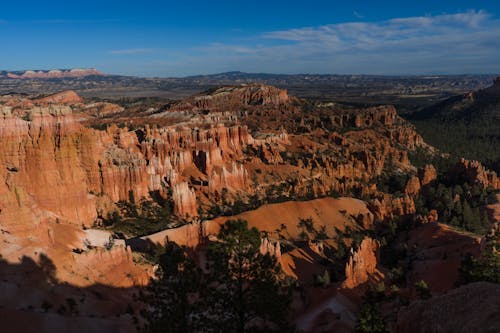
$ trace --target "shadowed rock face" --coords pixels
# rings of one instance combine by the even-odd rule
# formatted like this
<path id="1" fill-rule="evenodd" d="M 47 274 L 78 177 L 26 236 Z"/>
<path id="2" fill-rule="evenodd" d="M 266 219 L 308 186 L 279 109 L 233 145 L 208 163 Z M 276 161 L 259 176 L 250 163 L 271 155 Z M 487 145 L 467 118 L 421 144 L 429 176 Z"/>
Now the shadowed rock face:
<path id="1" fill-rule="evenodd" d="M 133 294 L 139 292 L 139 287 L 127 286 L 109 286 L 124 278 L 117 274 L 113 276 L 113 272 L 96 271 L 89 277 L 93 279 L 104 272 L 112 281 L 92 282 L 87 285 L 74 285 L 58 278 L 57 267 L 49 257 L 41 256 L 36 259 L 25 257 L 20 258 L 19 263 L 10 263 L 0 258 L 0 270 L 2 277 L 0 284 L 1 295 L 0 300 L 0 321 L 4 332 L 87 332 L 105 329 L 114 332 L 136 332 L 130 315 L 127 311 L 127 307 L 132 305 L 139 310 L 141 305 L 135 302 Z M 108 265 L 112 268 L 117 268 L 105 257 L 117 255 L 115 250 L 113 254 L 103 254 L 94 260 L 103 260 L 100 264 L 101 268 Z M 89 265 L 88 260 L 81 265 Z"/>
<path id="2" fill-rule="evenodd" d="M 500 314 L 498 310 L 500 307 L 500 286 L 496 284 L 481 282 L 466 285 L 451 291 L 447 294 L 435 297 L 425 301 L 418 301 L 403 309 L 399 313 L 395 332 L 414 332 L 418 333 L 451 332 L 498 332 L 500 329 Z"/>
<path id="3" fill-rule="evenodd" d="M 429 221 L 429 223 L 424 224 L 412 230 L 408 235 L 408 248 L 412 248 L 414 259 L 412 263 L 412 269 L 407 275 L 408 284 L 412 285 L 422 280 L 429 284 L 429 289 L 435 293 L 444 293 L 453 288 L 458 283 L 460 275 L 459 271 L 464 258 L 469 254 L 477 257 L 481 252 L 481 237 L 458 231 L 447 225 Z"/>

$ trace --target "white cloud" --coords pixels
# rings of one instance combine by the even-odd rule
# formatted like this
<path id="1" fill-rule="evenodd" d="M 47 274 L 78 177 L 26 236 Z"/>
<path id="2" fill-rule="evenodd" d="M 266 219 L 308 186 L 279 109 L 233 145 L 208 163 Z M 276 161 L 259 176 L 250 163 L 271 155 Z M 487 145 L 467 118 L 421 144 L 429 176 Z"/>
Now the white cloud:
<path id="1" fill-rule="evenodd" d="M 128 49 L 124 49 L 112 50 L 108 51 L 109 54 L 118 55 L 140 55 L 144 54 L 153 53 L 154 51 L 154 49 L 150 48 L 132 48 Z"/>
<path id="2" fill-rule="evenodd" d="M 247 54 L 254 54 L 258 52 L 259 47 L 255 47 L 239 45 L 228 45 L 221 43 L 213 43 L 208 46 L 198 48 L 202 51 L 210 53 L 214 52 L 221 53 L 226 53 Z"/>
<path id="3" fill-rule="evenodd" d="M 377 22 L 354 22 L 292 29 L 265 33 L 262 37 L 276 45 L 260 48 L 253 57 L 259 57 L 259 61 L 266 59 L 271 63 L 282 63 L 286 72 L 374 73 L 407 73 L 450 72 L 454 73 L 500 71 L 500 62 L 497 57 L 500 52 L 500 20 L 492 18 L 486 11 L 471 11 L 461 13 L 401 18 Z"/>
<path id="4" fill-rule="evenodd" d="M 361 19 L 365 17 L 357 11 L 353 11 L 354 18 L 355 16 L 356 18 Z"/>
<path id="5" fill-rule="evenodd" d="M 399 18 L 376 22 L 365 22 L 361 19 L 354 22 L 305 27 L 276 31 L 271 31 L 252 38 L 242 38 L 236 42 L 210 43 L 194 48 L 178 50 L 168 58 L 164 65 L 151 66 L 151 73 L 163 72 L 167 75 L 183 75 L 240 70 L 250 72 L 291 73 L 383 74 L 452 74 L 475 73 L 500 73 L 500 20 L 483 11 L 472 10 L 460 13 Z M 109 51 L 113 54 L 138 54 L 151 53 L 152 49 L 128 49 Z"/>
<path id="6" fill-rule="evenodd" d="M 313 28 L 310 27 L 280 31 L 275 31 L 264 34 L 264 38 L 276 40 L 298 41 L 306 43 L 329 42 L 333 42 L 337 47 L 348 48 L 355 48 L 366 43 L 371 43 L 375 45 L 382 45 L 387 42 L 411 40 L 415 42 L 414 38 L 417 37 L 425 38 L 432 35 L 442 36 L 444 43 L 449 35 L 460 33 L 470 34 L 475 31 L 491 27 L 488 23 L 490 23 L 489 17 L 484 11 L 471 11 L 463 13 L 448 15 L 399 18 L 374 23 L 358 22 L 326 25 Z"/>

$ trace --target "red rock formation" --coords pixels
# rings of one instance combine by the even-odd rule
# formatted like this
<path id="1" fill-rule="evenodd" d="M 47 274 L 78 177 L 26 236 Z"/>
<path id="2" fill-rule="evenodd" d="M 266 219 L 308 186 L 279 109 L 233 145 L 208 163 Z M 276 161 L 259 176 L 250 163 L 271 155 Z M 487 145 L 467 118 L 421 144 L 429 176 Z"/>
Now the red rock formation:
<path id="1" fill-rule="evenodd" d="M 380 220 L 398 215 L 412 214 L 415 210 L 412 197 L 418 192 L 416 177 L 404 196 L 396 197 L 379 193 L 372 181 L 385 171 L 415 171 L 408 159 L 408 152 L 419 147 L 426 147 L 419 135 L 397 115 L 393 106 L 355 110 L 315 110 L 303 115 L 300 102 L 279 89 L 265 86 L 220 88 L 211 94 L 186 99 L 163 112 L 146 111 L 139 116 L 114 105 L 94 103 L 87 105 L 70 91 L 34 101 L 22 96 L 0 97 L 0 227 L 1 254 L 11 260 L 44 249 L 54 258 L 62 279 L 85 285 L 85 274 L 98 273 L 92 280 L 104 283 L 99 274 L 113 276 L 111 283 L 122 286 L 143 283 L 148 275 L 130 259 L 130 253 L 122 247 L 106 252 L 102 249 L 91 251 L 82 247 L 82 224 L 88 227 L 114 209 L 114 203 L 121 200 L 149 198 L 152 191 L 173 203 L 175 215 L 195 221 L 199 211 L 222 203 L 222 193 L 227 193 L 226 203 L 236 199 L 252 204 L 263 199 L 302 198 L 354 192 L 377 197 L 370 207 Z M 296 239 L 301 231 L 296 225 L 299 218 L 314 217 L 315 227 L 324 227 L 328 236 L 333 237 L 334 229 L 369 227 L 375 219 L 364 201 L 350 198 L 330 198 L 270 205 L 237 216 L 271 235 L 281 234 Z M 378 242 L 366 238 L 346 266 L 346 288 L 354 288 L 370 280 L 370 275 L 376 275 Z M 166 238 L 196 248 L 209 235 L 217 232 L 220 224 L 229 218 L 224 217 L 200 224 L 195 222 L 145 238 L 163 243 Z M 310 243 L 306 250 L 283 256 L 289 274 L 311 279 L 309 267 L 316 266 L 318 275 L 325 271 L 313 258 L 324 258 L 323 243 Z M 279 245 L 263 239 L 261 251 L 278 255 L 281 249 Z M 95 130 L 111 123 L 132 125 L 134 130 L 110 124 L 105 130 Z M 132 278 L 126 276 L 125 270 L 135 272 Z M 420 179 L 433 178 L 430 171 Z M 72 249 L 85 250 L 83 254 L 73 253 Z M 349 130 L 350 126 L 359 127 L 354 131 Z"/>
<path id="2" fill-rule="evenodd" d="M 418 195 L 420 191 L 421 187 L 420 181 L 418 177 L 414 176 L 408 180 L 408 181 L 405 187 L 405 193 L 409 195 L 410 196 L 414 197 Z"/>
<path id="3" fill-rule="evenodd" d="M 490 186 L 494 189 L 500 189 L 500 179 L 494 171 L 487 170 L 480 162 L 476 161 L 472 161 L 461 159 L 459 163 L 455 166 L 453 170 L 453 174 L 458 177 L 462 177 L 471 184 L 477 184 L 484 188 L 486 188 Z"/>
<path id="4" fill-rule="evenodd" d="M 281 256 L 281 251 L 280 242 L 278 241 L 273 242 L 266 237 L 261 239 L 260 253 L 264 255 L 267 254 L 274 256 L 279 259 Z"/>
<path id="5" fill-rule="evenodd" d="M 330 121 L 332 125 L 339 127 L 346 127 L 353 126 L 359 128 L 366 127 L 370 127 L 377 125 L 387 126 L 392 125 L 397 118 L 397 114 L 395 108 L 392 106 L 378 106 L 365 109 L 361 112 L 347 110 L 343 110 L 341 114 L 330 116 Z"/>
<path id="6" fill-rule="evenodd" d="M 348 262 L 345 269 L 346 280 L 342 283 L 344 288 L 352 289 L 362 285 L 370 281 L 373 274 L 377 273 L 377 265 L 379 261 L 379 253 L 380 245 L 378 241 L 367 237 L 364 238 L 356 252 L 352 251 Z"/>
<path id="7" fill-rule="evenodd" d="M 187 100 L 173 109 L 174 111 L 183 110 L 188 110 L 192 111 L 203 110 L 218 111 L 235 109 L 239 106 L 249 105 L 276 106 L 288 103 L 290 99 L 286 90 L 282 90 L 271 86 L 261 85 L 256 84 L 254 85 L 245 85 L 241 86 L 220 88 L 209 94 L 196 96 Z"/>
<path id="8" fill-rule="evenodd" d="M 394 197 L 388 194 L 384 194 L 380 197 L 375 199 L 370 202 L 370 208 L 373 213 L 377 219 L 381 221 L 391 219 L 396 216 L 402 216 L 414 214 L 416 210 L 414 200 L 407 194 L 400 197 Z"/>
<path id="9" fill-rule="evenodd" d="M 80 277 L 78 280 L 74 277 L 68 277 L 64 276 L 60 278 L 65 281 L 71 281 L 77 285 L 86 285 L 84 281 L 92 281 L 92 283 L 98 283 L 119 286 L 125 288 L 135 286 L 143 286 L 148 284 L 150 279 L 154 276 L 152 270 L 148 273 L 145 269 L 135 265 L 133 261 L 132 252 L 130 247 L 120 246 L 115 246 L 110 249 L 100 248 L 96 248 L 89 251 L 85 251 L 80 254 L 72 253 L 73 259 L 64 264 Z M 128 274 L 130 278 L 124 280 L 122 275 Z M 81 266 L 79 269 L 75 266 Z"/>
<path id="10" fill-rule="evenodd" d="M 425 186 L 433 182 L 437 179 L 437 172 L 433 165 L 426 165 L 423 169 L 419 170 L 419 176 L 421 183 L 422 186 Z"/>
<path id="11" fill-rule="evenodd" d="M 248 173 L 243 165 L 239 165 L 234 162 L 228 170 L 224 165 L 220 172 L 213 170 L 212 174 L 209 181 L 209 192 L 212 193 L 218 192 L 219 194 L 223 189 L 236 190 L 247 190 L 249 187 Z"/>
<path id="12" fill-rule="evenodd" d="M 43 105 L 50 104 L 75 104 L 82 103 L 83 99 L 73 91 L 72 90 L 68 90 L 66 91 L 61 92 L 54 94 L 52 94 L 43 98 L 36 99 L 32 101 L 35 104 Z"/>
<path id="13" fill-rule="evenodd" d="M 178 216 L 187 217 L 193 217 L 198 215 L 197 208 L 196 195 L 194 190 L 190 189 L 186 182 L 184 182 L 173 185 L 172 196 L 174 204 L 174 211 Z"/>
<path id="14" fill-rule="evenodd" d="M 418 177 L 414 176 L 409 179 L 405 187 L 405 193 L 414 199 L 420 192 L 421 188 L 425 186 L 434 182 L 437 178 L 437 172 L 433 165 L 427 165 L 418 171 Z"/>
<path id="15" fill-rule="evenodd" d="M 0 177 L 1 181 L 0 191 L 3 195 L 1 221 L 7 224 L 14 222 L 29 224 L 33 221 L 13 218 L 21 211 L 15 207 L 30 208 L 39 215 L 41 211 L 51 212 L 62 218 L 72 220 L 78 223 L 91 223 L 96 216 L 95 207 L 95 198 L 90 196 L 86 184 L 86 172 L 81 167 L 81 156 L 77 148 L 85 139 L 85 134 L 77 133 L 79 126 L 66 108 L 49 107 L 33 109 L 29 115 L 32 121 L 26 121 L 13 116 L 5 116 L 0 125 L 0 134 L 4 143 L 0 148 L 0 163 L 8 167 L 0 169 Z M 76 144 L 77 137 L 81 143 Z"/>
<path id="16" fill-rule="evenodd" d="M 433 209 L 429 212 L 428 221 L 432 223 L 433 222 L 438 222 L 439 218 L 439 217 L 438 213 L 436 209 Z"/>
<path id="17" fill-rule="evenodd" d="M 124 108 L 118 105 L 110 103 L 104 102 L 96 102 L 98 103 L 93 103 L 85 106 L 83 111 L 85 114 L 89 114 L 95 117 L 101 118 L 104 117 L 109 117 L 116 114 L 124 111 Z"/>
<path id="18" fill-rule="evenodd" d="M 409 129 L 401 132 L 395 139 L 383 126 L 398 127 L 402 121 L 391 107 L 372 108 L 354 113 L 348 110 L 338 116 L 341 123 L 357 119 L 363 127 L 375 127 L 339 135 L 329 143 L 303 136 L 290 136 L 282 129 L 252 137 L 245 125 L 225 126 L 221 124 L 201 128 L 187 123 L 185 127 L 168 126 L 164 127 L 146 126 L 136 131 L 111 126 L 104 132 L 83 127 L 70 107 L 52 104 L 38 107 L 30 106 L 20 109 L 14 105 L 2 107 L 2 114 L 5 119 L 0 128 L 0 133 L 7 143 L 0 153 L 9 157 L 4 163 L 9 170 L 17 170 L 9 179 L 8 183 L 27 190 L 31 197 L 42 209 L 79 224 L 91 224 L 97 213 L 105 213 L 99 207 L 109 207 L 109 202 L 129 199 L 132 192 L 137 200 L 155 190 L 166 197 L 166 189 L 184 182 L 190 184 L 189 195 L 177 186 L 175 202 L 185 207 L 175 210 L 194 216 L 196 200 L 215 200 L 223 189 L 244 196 L 257 190 L 264 194 L 268 186 L 290 182 L 296 184 L 293 189 L 297 195 L 304 195 L 312 190 L 315 195 L 326 194 L 333 190 L 342 193 L 361 186 L 363 193 L 371 193 L 376 190 L 360 184 L 360 180 L 366 182 L 380 174 L 388 162 L 402 169 L 410 168 L 406 151 L 400 149 L 393 141 L 411 148 L 420 143 Z M 264 106 L 271 116 L 282 107 L 289 107 L 290 99 L 282 90 L 265 86 L 247 86 L 216 90 L 206 107 L 217 108 L 219 98 L 224 107 L 230 108 L 238 103 L 258 112 Z M 412 210 L 407 198 L 382 203 L 386 212 L 392 204 L 391 211 L 408 213 Z M 268 179 L 257 188 L 250 187 L 250 178 L 255 184 L 259 163 L 272 164 L 274 170 L 268 169 L 263 177 Z M 44 101 L 76 103 L 81 101 L 71 92 L 52 96 Z M 282 157 L 289 154 L 311 154 L 297 160 L 296 167 Z M 197 107 L 186 105 L 193 101 L 189 99 L 167 112 L 184 108 L 195 114 Z M 48 173 L 35 174 L 33 169 L 41 166 L 59 177 L 47 177 Z M 245 155 L 251 146 L 257 153 L 257 158 L 249 159 Z M 75 199 L 63 200 L 71 187 Z M 322 151 L 334 151 L 334 154 L 323 154 Z M 89 108 L 83 107 L 83 114 Z M 227 118 L 233 121 L 234 115 Z M 13 142 L 21 142 L 20 146 Z"/>

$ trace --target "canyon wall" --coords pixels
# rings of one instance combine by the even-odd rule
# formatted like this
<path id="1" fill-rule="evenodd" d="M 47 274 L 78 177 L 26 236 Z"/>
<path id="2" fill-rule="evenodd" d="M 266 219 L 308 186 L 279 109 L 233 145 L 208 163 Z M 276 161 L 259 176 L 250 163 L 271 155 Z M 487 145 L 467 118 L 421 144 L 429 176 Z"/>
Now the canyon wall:
<path id="1" fill-rule="evenodd" d="M 244 198 L 258 190 L 262 196 L 269 186 L 285 186 L 284 191 L 301 196 L 311 192 L 316 196 L 331 192 L 346 193 L 354 189 L 370 193 L 371 189 L 365 184 L 372 178 L 380 174 L 388 163 L 411 169 L 406 153 L 392 144 L 394 140 L 410 149 L 421 144 L 421 139 L 413 132 L 394 136 L 394 131 L 367 130 L 337 134 L 336 139 L 330 141 L 330 136 L 315 138 L 287 134 L 282 128 L 253 137 L 244 123 L 227 126 L 222 123 L 204 124 L 197 126 L 198 118 L 193 117 L 186 125 L 159 127 L 153 123 L 133 131 L 113 125 L 104 130 L 98 130 L 83 125 L 81 121 L 90 117 L 81 106 L 82 100 L 72 92 L 64 92 L 34 100 L 10 100 L 3 105 L 0 132 L 4 144 L 0 148 L 0 161 L 4 167 L 0 174 L 3 180 L 0 220 L 7 224 L 37 219 L 33 214 L 90 226 L 99 215 L 105 215 L 112 203 L 133 198 L 137 201 L 155 191 L 173 202 L 175 213 L 182 217 L 196 217 L 200 206 L 205 208 L 220 200 L 224 191 L 229 193 L 229 200 L 239 197 Z M 289 105 L 290 99 L 285 91 L 270 87 L 244 87 L 227 89 L 208 96 L 209 103 L 191 111 L 196 114 L 196 109 L 217 109 L 222 105 L 263 106 Z M 338 123 L 351 122 L 364 128 L 372 126 L 395 126 L 400 121 L 393 108 L 377 107 L 354 115 L 350 112 L 339 116 Z M 190 101 L 174 107 L 170 112 L 174 112 Z M 328 149 L 334 154 L 319 153 Z M 221 113 L 222 119 L 233 118 Z M 258 169 L 267 171 L 257 175 Z M 368 145 L 373 146 L 370 150 L 364 149 Z"/>

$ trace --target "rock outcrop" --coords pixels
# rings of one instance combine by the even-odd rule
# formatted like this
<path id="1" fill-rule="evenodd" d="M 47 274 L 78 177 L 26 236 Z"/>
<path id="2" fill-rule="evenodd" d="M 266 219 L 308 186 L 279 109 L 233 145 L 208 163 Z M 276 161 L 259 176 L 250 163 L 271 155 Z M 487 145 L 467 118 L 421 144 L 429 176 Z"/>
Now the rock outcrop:
<path id="1" fill-rule="evenodd" d="M 454 176 L 465 180 L 470 184 L 477 184 L 484 188 L 491 187 L 496 190 L 500 189 L 500 179 L 494 171 L 487 170 L 479 161 L 472 161 L 464 159 L 461 159 L 453 169 L 452 172 Z"/>
<path id="2" fill-rule="evenodd" d="M 434 166 L 432 165 L 426 165 L 425 167 L 419 170 L 419 177 L 421 182 L 421 186 L 427 186 L 427 185 L 432 183 L 433 182 L 437 179 L 437 172 Z"/>
<path id="3" fill-rule="evenodd" d="M 379 258 L 380 245 L 378 241 L 367 237 L 365 237 L 356 251 L 352 250 L 347 264 L 345 270 L 345 280 L 342 285 L 344 288 L 353 289 L 372 281 L 374 275 L 378 272 L 377 265 L 380 259 Z"/>
<path id="4" fill-rule="evenodd" d="M 264 255 L 268 254 L 277 258 L 277 259 L 281 258 L 281 251 L 280 242 L 278 241 L 272 241 L 268 238 L 266 237 L 261 239 L 260 253 Z"/>
<path id="5" fill-rule="evenodd" d="M 411 197 L 415 197 L 419 194 L 422 187 L 425 187 L 430 184 L 434 183 L 437 178 L 437 172 L 433 165 L 426 165 L 426 166 L 418 170 L 418 176 L 412 176 L 408 181 L 405 187 L 405 193 Z"/>
<path id="6" fill-rule="evenodd" d="M 344 193 L 355 190 L 370 194 L 375 190 L 363 184 L 382 173 L 384 165 L 391 164 L 403 169 L 411 168 L 405 151 L 399 147 L 405 146 L 410 150 L 421 143 L 409 126 L 394 136 L 402 121 L 391 107 L 378 107 L 354 112 L 350 110 L 338 111 L 332 120 L 335 126 L 361 126 L 363 130 L 339 134 L 331 141 L 320 136 L 289 136 L 283 127 L 253 136 L 245 124 L 202 124 L 206 119 L 191 116 L 182 126 L 168 126 L 146 125 L 134 131 L 112 125 L 105 130 L 98 130 L 84 126 L 87 116 L 99 118 L 102 114 L 98 105 L 82 106 L 83 100 L 71 90 L 39 99 L 13 98 L 5 99 L 0 127 L 0 134 L 5 144 L 0 149 L 0 159 L 5 168 L 0 174 L 7 187 L 4 191 L 10 199 L 4 200 L 6 207 L 0 217 L 21 221 L 29 218 L 19 216 L 23 210 L 11 210 L 14 201 L 28 210 L 47 213 L 80 225 L 91 225 L 97 216 L 107 213 L 100 208 L 120 200 L 139 199 L 155 191 L 174 203 L 174 211 L 181 216 L 196 217 L 199 204 L 205 207 L 218 203 L 224 190 L 228 192 L 228 200 L 239 197 L 244 200 L 251 195 L 263 195 L 279 186 L 282 195 L 325 195 L 332 192 Z M 159 117 L 155 114 L 155 121 L 183 109 L 191 114 L 204 116 L 204 110 L 208 108 L 218 121 L 235 122 L 236 118 L 220 108 L 236 111 L 241 106 L 247 107 L 250 113 L 240 113 L 243 122 L 252 120 L 260 114 L 261 122 L 270 117 L 275 117 L 281 108 L 289 109 L 293 119 L 295 101 L 282 90 L 265 86 L 245 86 L 219 89 L 205 98 L 196 97 L 174 106 Z M 390 203 L 385 199 L 381 201 L 381 215 L 388 211 L 412 213 L 411 203 L 404 198 Z M 104 109 L 116 109 L 109 105 L 102 105 Z M 272 165 L 274 169 L 265 169 L 262 165 Z M 45 172 L 36 172 L 41 167 Z"/>
<path id="7" fill-rule="evenodd" d="M 196 195 L 194 190 L 190 189 L 186 182 L 184 182 L 173 185 L 172 196 L 174 204 L 174 211 L 178 216 L 185 217 L 193 217 L 198 215 L 197 208 Z"/>
<path id="8" fill-rule="evenodd" d="M 409 195 L 410 196 L 414 197 L 418 195 L 420 191 L 421 187 L 421 183 L 419 178 L 415 176 L 412 176 L 408 181 L 405 187 L 405 193 Z"/>
<path id="9" fill-rule="evenodd" d="M 279 89 L 271 86 L 254 84 L 256 85 L 248 85 L 229 87 L 225 87 L 217 89 L 209 94 L 199 95 L 192 98 L 188 99 L 179 105 L 174 107 L 173 111 L 186 110 L 194 111 L 203 110 L 209 110 L 213 112 L 227 110 L 234 110 L 242 106 L 256 105 L 267 106 L 271 106 L 275 107 L 289 102 L 290 100 L 286 90 Z"/>
<path id="10" fill-rule="evenodd" d="M 414 214 L 416 210 L 415 205 L 414 199 L 407 194 L 398 197 L 388 194 L 384 194 L 379 197 L 374 199 L 375 200 L 370 201 L 370 209 L 374 214 L 376 219 L 380 221 L 390 220 L 396 216 L 408 216 Z"/>
<path id="11" fill-rule="evenodd" d="M 69 91 L 66 91 L 54 94 L 41 98 L 33 100 L 33 103 L 38 105 L 51 104 L 75 104 L 82 103 L 83 99 L 77 94 L 73 91 L 71 90 L 67 90 Z"/>
<path id="12" fill-rule="evenodd" d="M 138 247 L 167 240 L 196 249 L 205 247 L 207 237 L 214 236 L 228 219 L 241 218 L 267 235 L 262 241 L 260 251 L 277 257 L 287 275 L 313 284 L 313 276 L 326 273 L 322 262 L 335 247 L 332 240 L 337 230 L 369 229 L 375 221 L 386 221 L 401 215 L 411 218 L 415 211 L 414 200 L 422 189 L 437 179 L 436 170 L 430 165 L 418 172 L 410 163 L 409 154 L 417 149 L 430 149 L 412 127 L 398 116 L 394 107 L 387 106 L 359 109 L 348 107 L 309 105 L 280 89 L 263 85 L 251 85 L 222 88 L 180 101 L 147 107 L 138 102 L 132 107 L 103 102 L 90 103 L 71 90 L 39 99 L 18 95 L 0 96 L 0 228 L 1 256 L 14 263 L 24 256 L 42 253 L 53 259 L 58 279 L 83 287 L 96 282 L 126 288 L 147 283 L 153 267 L 143 267 L 134 260 L 124 241 L 108 241 L 111 233 L 90 231 L 94 225 L 116 223 L 115 212 L 128 223 L 133 220 L 122 207 L 162 207 L 161 214 L 169 210 L 167 225 L 177 227 L 126 242 Z M 377 267 L 380 243 L 367 237 L 351 255 L 345 268 L 346 278 L 342 288 L 361 290 L 365 285 L 383 278 Z M 414 175 L 406 185 L 404 193 L 388 194 L 376 187 L 381 175 L 394 172 Z M 483 186 L 499 186 L 497 177 L 473 163 L 464 163 L 460 173 Z M 299 240 L 305 235 L 314 240 L 303 246 L 281 254 L 282 239 Z M 299 224 L 301 220 L 314 221 L 312 230 Z M 437 221 L 435 210 L 427 217 L 427 222 Z M 341 196 L 369 198 L 365 201 Z"/>

